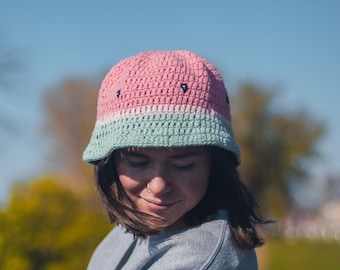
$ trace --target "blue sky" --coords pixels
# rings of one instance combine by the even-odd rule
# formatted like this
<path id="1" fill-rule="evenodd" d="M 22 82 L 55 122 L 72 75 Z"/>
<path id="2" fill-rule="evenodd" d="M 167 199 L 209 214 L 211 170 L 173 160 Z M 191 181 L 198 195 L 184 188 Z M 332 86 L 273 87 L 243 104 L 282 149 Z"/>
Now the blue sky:
<path id="1" fill-rule="evenodd" d="M 15 51 L 24 63 L 24 70 L 15 75 L 13 87 L 4 93 L 0 91 L 0 106 L 6 109 L 8 118 L 15 124 L 15 131 L 10 131 L 0 125 L 0 136 L 2 151 L 0 158 L 0 201 L 4 200 L 12 183 L 17 180 L 27 179 L 45 170 L 45 154 L 48 148 L 40 131 L 44 114 L 41 102 L 43 94 L 46 90 L 67 77 L 80 76 L 86 77 L 99 75 L 123 58 L 145 50 L 162 49 L 185 49 L 190 50 L 207 58 L 217 66 L 225 80 L 228 90 L 233 93 L 241 82 L 249 80 L 267 87 L 279 90 L 277 106 L 284 111 L 305 109 L 318 120 L 326 122 L 327 134 L 319 145 L 323 158 L 313 165 L 313 171 L 318 179 L 329 173 L 340 175 L 340 142 L 339 107 L 340 97 L 340 2 L 328 0 L 322 1 L 311 0 L 263 1 L 194 0 L 110 1 L 106 0 L 60 1 L 36 1 L 0 0 L 0 47 Z"/>

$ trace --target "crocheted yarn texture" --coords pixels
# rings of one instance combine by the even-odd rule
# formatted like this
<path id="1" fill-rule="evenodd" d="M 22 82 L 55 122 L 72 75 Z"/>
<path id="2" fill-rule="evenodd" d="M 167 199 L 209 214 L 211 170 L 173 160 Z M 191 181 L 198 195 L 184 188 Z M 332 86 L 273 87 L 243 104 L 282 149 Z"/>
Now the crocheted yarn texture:
<path id="1" fill-rule="evenodd" d="M 207 145 L 220 147 L 233 152 L 240 164 L 240 152 L 233 135 L 228 95 L 222 79 L 215 67 L 205 59 L 189 51 L 149 51 L 127 58 L 121 61 L 110 70 L 104 79 L 99 91 L 96 123 L 89 144 L 83 154 L 83 160 L 90 163 L 94 163 L 108 156 L 116 149 L 127 147 L 178 147 Z"/>

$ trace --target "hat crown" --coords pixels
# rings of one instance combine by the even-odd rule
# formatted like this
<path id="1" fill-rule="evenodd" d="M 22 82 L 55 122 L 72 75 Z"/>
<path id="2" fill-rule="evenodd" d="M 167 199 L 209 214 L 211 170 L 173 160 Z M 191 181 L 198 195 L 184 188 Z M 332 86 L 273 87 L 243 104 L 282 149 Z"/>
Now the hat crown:
<path id="1" fill-rule="evenodd" d="M 227 94 L 223 81 L 217 70 L 207 60 L 188 51 L 152 51 L 143 53 L 124 59 L 112 68 L 106 76 L 101 86 L 98 99 L 97 120 L 102 120 L 113 114 L 136 113 L 144 113 L 152 105 L 152 112 L 162 111 L 170 109 L 188 111 L 186 112 L 218 113 L 230 121 L 231 120 L 230 111 Z"/>
<path id="2" fill-rule="evenodd" d="M 215 146 L 223 148 L 235 154 L 236 159 L 240 163 L 240 155 L 238 146 L 235 141 L 232 128 L 228 95 L 222 79 L 215 67 L 205 59 L 191 52 L 185 51 L 152 51 L 141 53 L 123 60 L 113 67 L 105 77 L 99 91 L 97 109 L 97 120 L 89 143 L 83 154 L 83 159 L 90 163 L 94 163 L 108 156 L 117 149 L 128 147 L 176 147 L 199 146 Z"/>

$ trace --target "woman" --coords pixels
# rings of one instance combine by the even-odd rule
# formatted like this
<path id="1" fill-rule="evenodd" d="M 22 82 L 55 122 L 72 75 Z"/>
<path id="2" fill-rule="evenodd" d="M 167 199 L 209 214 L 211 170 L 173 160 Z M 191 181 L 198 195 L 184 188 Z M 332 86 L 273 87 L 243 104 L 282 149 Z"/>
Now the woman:
<path id="1" fill-rule="evenodd" d="M 237 167 L 240 163 L 240 154 L 232 130 L 228 95 L 221 77 L 215 67 L 205 59 L 189 51 L 149 51 L 123 60 L 113 67 L 106 76 L 99 91 L 96 123 L 90 142 L 83 155 L 84 161 L 94 164 L 96 181 L 103 203 L 112 221 L 118 224 L 97 248 L 90 262 L 89 269 L 258 269 L 254 248 L 263 244 L 255 228 L 256 224 L 268 222 L 256 215 L 256 202 L 239 178 Z"/>

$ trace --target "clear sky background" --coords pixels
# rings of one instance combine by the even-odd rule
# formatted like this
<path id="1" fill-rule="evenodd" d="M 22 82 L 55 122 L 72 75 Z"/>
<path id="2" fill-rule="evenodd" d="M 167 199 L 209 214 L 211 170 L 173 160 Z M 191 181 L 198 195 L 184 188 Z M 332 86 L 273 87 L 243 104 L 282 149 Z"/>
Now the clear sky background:
<path id="1" fill-rule="evenodd" d="M 67 77 L 88 77 L 100 75 L 121 59 L 145 50 L 162 49 L 187 49 L 206 57 L 218 67 L 230 92 L 235 91 L 241 82 L 250 81 L 279 90 L 276 106 L 284 111 L 305 109 L 317 120 L 326 122 L 327 133 L 320 143 L 319 148 L 323 158 L 314 163 L 311 169 L 315 179 L 321 179 L 328 174 L 340 175 L 340 119 L 340 1 L 332 0 L 241 1 L 215 0 L 146 0 L 142 1 L 122 0 L 81 0 L 38 1 L 0 0 L 0 49 L 14 52 L 24 64 L 23 70 L 11 77 L 13 83 L 10 88 L 0 92 L 0 110 L 10 121 L 0 127 L 0 201 L 4 201 L 14 181 L 28 179 L 46 170 L 45 161 L 48 145 L 40 131 L 44 115 L 42 100 L 44 92 Z M 307 197 L 314 193 L 301 192 Z M 318 189 L 315 183 L 312 191 Z"/>

